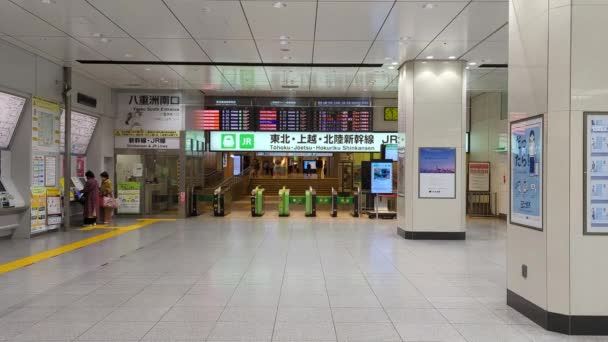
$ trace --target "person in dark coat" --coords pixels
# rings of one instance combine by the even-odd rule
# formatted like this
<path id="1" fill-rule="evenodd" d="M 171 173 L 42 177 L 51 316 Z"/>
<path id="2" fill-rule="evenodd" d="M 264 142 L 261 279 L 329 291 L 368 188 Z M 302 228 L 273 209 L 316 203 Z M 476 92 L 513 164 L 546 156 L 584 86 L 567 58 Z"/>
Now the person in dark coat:
<path id="1" fill-rule="evenodd" d="M 94 174 L 90 170 L 85 173 L 86 180 L 87 180 L 82 191 L 84 199 L 84 209 L 83 213 L 84 217 L 84 225 L 87 226 L 96 224 L 97 217 L 97 213 L 99 209 L 99 186 Z"/>

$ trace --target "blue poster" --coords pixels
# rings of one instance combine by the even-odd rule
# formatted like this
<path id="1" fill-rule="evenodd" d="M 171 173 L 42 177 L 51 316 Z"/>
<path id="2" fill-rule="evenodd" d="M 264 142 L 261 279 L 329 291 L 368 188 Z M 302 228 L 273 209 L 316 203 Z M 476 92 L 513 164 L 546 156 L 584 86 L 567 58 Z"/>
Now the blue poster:
<path id="1" fill-rule="evenodd" d="M 419 198 L 456 198 L 456 148 L 419 148 Z"/>
<path id="2" fill-rule="evenodd" d="M 532 119 L 514 122 L 511 126 L 511 223 L 542 230 L 543 204 L 543 145 L 543 121 L 542 117 L 537 117 Z"/>

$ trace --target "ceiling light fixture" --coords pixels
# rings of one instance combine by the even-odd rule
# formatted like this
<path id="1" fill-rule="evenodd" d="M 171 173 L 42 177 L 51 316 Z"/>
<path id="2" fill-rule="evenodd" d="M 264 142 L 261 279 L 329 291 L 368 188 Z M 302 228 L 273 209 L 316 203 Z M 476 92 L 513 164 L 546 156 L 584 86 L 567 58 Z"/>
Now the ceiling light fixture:
<path id="1" fill-rule="evenodd" d="M 465 69 L 469 70 L 471 68 L 467 66 Z"/>
<path id="2" fill-rule="evenodd" d="M 151 71 L 151 68 L 147 67 L 146 69 L 145 67 L 145 71 Z"/>
<path id="3" fill-rule="evenodd" d="M 423 4 L 422 7 L 425 9 L 432 9 L 437 5 L 430 3 L 425 3 L 427 4 Z"/>
<path id="4" fill-rule="evenodd" d="M 127 53 L 123 56 L 126 58 L 132 58 L 135 56 L 129 53 Z"/>
<path id="5" fill-rule="evenodd" d="M 50 4 L 54 4 L 56 2 L 53 0 L 42 0 L 40 1 L 44 4 L 48 4 L 46 5 Z"/>
<path id="6" fill-rule="evenodd" d="M 458 57 L 454 56 L 450 56 L 447 58 L 451 59 L 455 59 Z"/>
<path id="7" fill-rule="evenodd" d="M 282 59 L 285 60 L 289 60 L 293 57 L 289 56 L 283 56 Z"/>
<path id="8" fill-rule="evenodd" d="M 104 37 L 99 40 L 103 43 L 108 43 L 110 40 L 107 38 Z"/>
<path id="9" fill-rule="evenodd" d="M 397 64 L 398 66 L 398 62 L 394 61 L 396 62 L 392 62 L 391 64 L 396 66 Z"/>
<path id="10" fill-rule="evenodd" d="M 427 56 L 426 59 L 434 59 L 434 56 L 430 55 L 431 56 Z"/>
<path id="11" fill-rule="evenodd" d="M 393 66 L 389 66 L 388 69 L 393 70 L 396 68 Z"/>
<path id="12" fill-rule="evenodd" d="M 287 45 L 290 43 L 286 40 L 281 40 L 280 43 L 282 45 Z"/>
<path id="13" fill-rule="evenodd" d="M 476 62 L 469 62 L 468 65 L 473 66 L 477 64 Z"/>
<path id="14" fill-rule="evenodd" d="M 273 3 L 273 7 L 278 9 L 283 8 L 287 6 L 287 4 L 280 1 L 276 1 L 278 2 Z"/>
<path id="15" fill-rule="evenodd" d="M 286 35 L 282 35 L 278 38 L 281 40 L 286 40 L 290 39 L 290 37 Z"/>

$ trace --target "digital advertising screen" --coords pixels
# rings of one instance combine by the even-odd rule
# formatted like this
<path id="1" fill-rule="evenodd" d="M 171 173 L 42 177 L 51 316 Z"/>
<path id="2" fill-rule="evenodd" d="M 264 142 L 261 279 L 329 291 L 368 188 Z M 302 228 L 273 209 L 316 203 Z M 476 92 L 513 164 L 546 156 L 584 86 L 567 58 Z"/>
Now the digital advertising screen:
<path id="1" fill-rule="evenodd" d="M 71 149 L 72 154 L 86 154 L 89 145 L 97 123 L 99 118 L 89 115 L 83 114 L 78 112 L 72 111 L 71 128 Z M 60 147 L 63 152 L 65 149 L 65 111 L 62 110 L 60 122 Z"/>
<path id="2" fill-rule="evenodd" d="M 304 173 L 311 173 L 316 172 L 316 160 L 303 160 L 303 167 Z"/>
<path id="3" fill-rule="evenodd" d="M 375 194 L 391 194 L 393 191 L 393 162 L 390 160 L 376 160 L 371 162 L 371 192 Z"/>
<path id="4" fill-rule="evenodd" d="M 26 98 L 13 95 L 6 93 L 0 92 L 0 149 L 7 149 L 9 145 L 23 109 L 26 102 Z"/>

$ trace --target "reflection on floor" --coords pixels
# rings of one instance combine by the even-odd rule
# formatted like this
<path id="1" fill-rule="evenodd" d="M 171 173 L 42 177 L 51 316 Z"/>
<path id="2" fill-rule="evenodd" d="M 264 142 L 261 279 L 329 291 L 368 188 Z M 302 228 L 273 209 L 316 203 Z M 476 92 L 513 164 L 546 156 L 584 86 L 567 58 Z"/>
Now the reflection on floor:
<path id="1" fill-rule="evenodd" d="M 590 341 L 589 337 L 573 338 L 546 332 L 505 305 L 505 222 L 492 219 L 471 219 L 467 241 L 408 241 L 396 236 L 394 220 L 353 219 L 345 213 L 333 220 L 324 212 L 316 218 L 305 218 L 299 215 L 281 219 L 273 215 L 255 219 L 237 213 L 224 218 L 206 216 L 173 222 L 160 222 L 0 276 L 0 340 L 23 341 L 95 341 L 424 341 Z M 42 236 L 31 241 L 0 241 L 0 256 L 5 259 L 41 250 L 41 246 L 56 247 L 60 240 L 73 241 L 75 236 L 87 237 L 96 232 L 71 232 Z"/>

